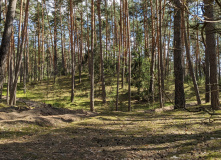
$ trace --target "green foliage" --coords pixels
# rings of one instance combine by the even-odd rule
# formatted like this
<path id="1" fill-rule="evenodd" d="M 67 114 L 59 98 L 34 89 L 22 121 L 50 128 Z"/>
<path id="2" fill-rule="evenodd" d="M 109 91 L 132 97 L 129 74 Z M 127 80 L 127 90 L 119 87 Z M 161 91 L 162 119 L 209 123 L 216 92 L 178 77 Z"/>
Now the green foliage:
<path id="1" fill-rule="evenodd" d="M 110 58 L 106 59 L 105 57 L 104 62 L 104 71 L 105 75 L 110 76 L 114 76 L 116 72 L 116 62 L 112 59 Z"/>
<path id="2" fill-rule="evenodd" d="M 144 55 L 140 56 L 136 54 L 138 53 L 134 52 L 131 54 L 135 57 L 133 58 L 132 71 L 132 85 L 136 87 L 137 87 L 138 91 L 138 95 L 144 100 L 148 100 L 148 92 L 150 77 L 150 63 L 149 59 L 143 56 Z"/>
<path id="3" fill-rule="evenodd" d="M 2 103 L 0 103 L 0 108 L 8 107 L 6 104 Z"/>

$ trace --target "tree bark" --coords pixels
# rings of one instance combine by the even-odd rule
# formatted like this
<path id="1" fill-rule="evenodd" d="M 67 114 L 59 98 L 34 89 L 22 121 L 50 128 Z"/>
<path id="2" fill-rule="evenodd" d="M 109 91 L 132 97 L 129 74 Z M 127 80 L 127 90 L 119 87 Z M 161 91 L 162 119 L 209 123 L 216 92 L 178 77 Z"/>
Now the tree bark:
<path id="1" fill-rule="evenodd" d="M 75 87 L 74 83 L 75 81 L 74 77 L 75 71 L 73 70 L 75 70 L 74 55 L 73 40 L 73 29 L 74 31 L 73 26 L 73 5 L 72 0 L 68 1 L 70 2 L 70 13 L 71 29 L 70 31 L 71 33 L 70 39 L 71 43 L 71 64 L 72 76 L 71 80 L 72 78 L 71 91 L 71 101 L 73 104 L 74 100 L 74 85 Z"/>
<path id="2" fill-rule="evenodd" d="M 122 28 L 121 24 L 122 26 L 121 11 L 121 5 L 122 7 L 121 2 L 121 0 L 120 1 L 120 26 L 119 41 L 119 45 L 118 43 L 119 51 L 118 57 L 117 70 L 117 89 L 116 104 L 116 111 L 118 111 L 119 96 L 119 87 L 120 83 L 119 85 L 120 81 L 120 65 L 121 51 L 122 34 Z"/>
<path id="3" fill-rule="evenodd" d="M 54 0 L 55 5 L 54 20 L 54 82 L 55 84 L 56 77 L 58 73 L 57 64 L 57 13 L 56 15 L 57 9 L 57 0 Z"/>
<path id="4" fill-rule="evenodd" d="M 62 60 L 62 68 L 63 66 L 61 74 L 64 75 L 66 75 L 67 71 L 66 61 L 65 52 L 65 47 L 64 42 L 65 40 L 63 39 L 65 39 L 63 35 L 63 24 L 62 17 L 63 19 L 62 15 L 62 11 L 61 13 L 62 7 L 62 0 L 60 2 L 60 23 L 61 37 L 61 46 Z"/>
<path id="5" fill-rule="evenodd" d="M 20 52 L 18 56 L 18 59 L 17 64 L 15 70 L 15 76 L 12 89 L 10 92 L 10 102 L 11 106 L 13 103 L 15 106 L 16 102 L 16 96 L 17 84 L 19 73 L 21 66 L 22 58 L 22 54 L 24 50 L 26 37 L 27 35 L 28 18 L 28 17 L 29 1 L 30 0 L 27 0 L 26 5 L 25 14 L 24 29 L 22 33 L 21 45 Z"/>
<path id="6" fill-rule="evenodd" d="M 83 15 L 82 10 L 80 14 L 81 18 L 81 27 L 80 42 L 80 51 L 79 66 L 79 83 L 81 83 L 81 76 L 82 72 L 81 74 L 82 70 L 82 63 L 83 49 Z"/>
<path id="7" fill-rule="evenodd" d="M 41 42 L 40 37 L 40 29 L 41 31 L 40 26 L 41 28 L 40 23 L 40 7 L 39 9 L 40 2 L 36 2 L 39 4 L 37 4 L 38 14 L 38 23 L 37 21 L 38 25 L 38 31 L 37 29 L 38 37 L 38 81 L 42 80 L 41 79 L 41 44 L 40 40 Z"/>
<path id="8" fill-rule="evenodd" d="M 2 16 L 2 0 L 0 0 L 0 22 L 1 24 Z"/>
<path id="9" fill-rule="evenodd" d="M 161 0 L 159 2 L 159 10 L 160 8 L 159 13 L 159 32 L 160 36 L 159 41 L 160 57 L 160 83 L 161 91 L 162 92 L 161 95 L 162 108 L 164 105 L 164 93 L 163 95 L 164 91 L 164 64 L 163 53 L 162 49 L 163 51 L 162 42 L 162 20 L 163 22 L 162 18 L 164 17 L 164 13 L 163 11 L 163 16 L 162 14 L 162 10 L 165 11 L 162 8 Z"/>
<path id="10" fill-rule="evenodd" d="M 193 66 L 191 60 L 190 49 L 188 43 L 186 32 L 185 25 L 184 15 L 184 11 L 182 9 L 182 18 L 184 38 L 186 50 L 187 59 L 188 61 L 189 71 L 194 85 L 194 89 L 197 101 L 197 104 L 200 105 L 201 103 L 200 94 L 199 96 L 199 91 L 196 79 L 194 72 Z"/>
<path id="11" fill-rule="evenodd" d="M 10 45 L 11 36 L 12 34 L 13 22 L 15 15 L 16 4 L 17 0 L 10 0 L 9 3 L 8 9 L 6 17 L 6 21 L 3 34 L 2 41 L 0 49 L 0 86 L 4 85 L 3 84 L 4 78 L 4 74 L 6 63 L 6 56 L 8 52 Z M 0 89 L 0 93 L 2 90 L 3 89 Z"/>
<path id="12" fill-rule="evenodd" d="M 217 33 L 217 47 L 218 61 L 218 83 L 220 80 L 220 54 L 219 51 L 220 53 L 219 44 L 219 36 Z"/>
<path id="13" fill-rule="evenodd" d="M 94 0 L 91 0 L 91 48 L 90 63 L 90 76 L 91 74 L 90 79 L 91 83 L 90 98 L 90 111 L 92 111 L 93 113 L 94 109 L 94 28 L 95 30 L 94 23 Z"/>
<path id="14" fill-rule="evenodd" d="M 23 11 L 23 0 L 21 0 L 20 9 L 19 23 L 18 28 L 18 38 L 17 42 L 18 40 L 17 47 L 17 58 L 18 60 L 18 56 L 20 52 L 20 45 L 21 35 L 22 25 Z"/>
<path id="15" fill-rule="evenodd" d="M 183 69 L 182 58 L 181 39 L 181 5 L 180 1 L 174 0 L 175 7 L 174 12 L 174 65 L 175 83 L 175 109 L 180 108 L 185 108 L 185 102 L 184 83 Z"/>
<path id="16" fill-rule="evenodd" d="M 105 31 L 106 34 L 105 39 L 106 37 L 105 43 L 106 43 L 105 47 L 106 61 L 108 60 L 108 14 L 107 10 L 108 12 L 107 3 L 108 0 L 105 0 L 105 9 L 106 7 L 105 12 L 105 16 L 106 22 L 105 29 L 106 33 Z"/>
<path id="17" fill-rule="evenodd" d="M 101 0 L 98 0 L 97 3 L 98 16 L 99 22 L 99 33 L 100 49 L 100 57 L 101 69 L 101 73 L 102 89 L 102 93 L 103 103 L 106 103 L 106 94 L 105 85 L 104 70 L 104 65 L 103 61 L 104 57 L 103 59 L 102 44 L 102 28 L 101 24 L 102 26 L 101 22 L 102 24 L 101 17 L 101 12 L 100 8 Z"/>
<path id="18" fill-rule="evenodd" d="M 154 70 L 155 66 L 154 68 L 155 56 L 155 31 L 154 27 L 155 29 L 154 24 L 154 14 L 152 0 L 150 0 L 151 8 L 151 21 L 152 29 L 151 27 L 152 37 L 152 42 L 151 57 L 150 72 L 150 79 L 149 92 L 149 96 L 150 102 L 154 102 Z"/>
<path id="19" fill-rule="evenodd" d="M 127 46 L 126 44 L 127 48 L 127 49 L 129 56 L 128 70 L 129 74 L 127 75 L 129 75 L 128 80 L 128 96 L 129 100 L 128 101 L 128 111 L 131 111 L 132 110 L 131 103 L 131 64 L 132 60 L 130 48 L 130 25 L 129 16 L 128 1 L 126 0 L 126 9 L 127 25 Z"/>
<path id="20" fill-rule="evenodd" d="M 209 60 L 210 72 L 210 76 L 211 94 L 211 105 L 212 109 L 216 110 L 219 109 L 219 89 L 218 85 L 217 68 L 217 62 L 216 49 L 215 32 L 214 33 L 215 24 L 210 22 L 205 22 L 207 23 L 205 28 L 206 40 L 206 54 L 209 54 Z M 214 0 L 204 0 L 204 8 L 205 12 L 204 17 L 205 15 L 205 20 L 211 21 L 214 19 L 213 12 L 213 8 Z"/>
<path id="21" fill-rule="evenodd" d="M 7 95 L 6 98 L 8 106 L 9 104 L 9 98 L 10 94 L 11 84 L 12 78 L 11 80 L 12 76 L 11 77 L 12 73 L 12 67 L 11 69 L 12 65 L 12 62 L 11 64 L 12 58 L 12 50 L 13 40 L 13 36 L 11 36 L 10 49 L 9 47 L 8 58 L 8 78 L 7 91 Z"/>
<path id="22" fill-rule="evenodd" d="M 44 72 L 45 68 L 45 44 L 44 39 L 45 41 L 45 37 L 44 33 L 45 35 L 44 27 L 45 29 L 44 22 L 44 13 L 43 4 L 43 0 L 42 1 L 42 5 L 41 3 L 42 7 L 42 37 L 41 35 L 42 41 L 42 45 L 41 43 L 42 47 L 42 58 L 41 65 L 41 69 L 42 73 L 41 71 L 41 76 L 44 80 L 44 74 L 45 76 Z"/>
<path id="23" fill-rule="evenodd" d="M 34 35 L 34 81 L 37 81 L 37 37 L 38 36 Z"/>

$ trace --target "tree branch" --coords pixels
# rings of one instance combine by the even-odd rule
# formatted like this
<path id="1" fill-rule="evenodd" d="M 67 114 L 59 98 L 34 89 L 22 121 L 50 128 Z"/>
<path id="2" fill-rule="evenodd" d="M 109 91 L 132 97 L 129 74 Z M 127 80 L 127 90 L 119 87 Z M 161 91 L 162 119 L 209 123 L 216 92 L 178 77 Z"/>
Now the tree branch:
<path id="1" fill-rule="evenodd" d="M 221 9 L 221 3 L 217 0 L 215 0 L 216 2 L 219 6 Z"/>

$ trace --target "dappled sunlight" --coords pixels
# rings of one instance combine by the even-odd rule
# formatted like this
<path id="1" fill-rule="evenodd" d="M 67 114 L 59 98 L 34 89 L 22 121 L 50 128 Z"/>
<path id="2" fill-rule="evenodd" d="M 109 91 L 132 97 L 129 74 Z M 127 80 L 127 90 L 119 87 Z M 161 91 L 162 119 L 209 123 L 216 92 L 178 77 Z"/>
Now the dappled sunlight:
<path id="1" fill-rule="evenodd" d="M 58 158 L 74 156 L 79 159 L 102 159 L 104 156 L 110 158 L 131 158 L 158 159 L 162 158 L 171 159 L 178 157 L 181 159 L 189 159 L 209 156 L 216 158 L 220 156 L 219 152 L 221 148 L 221 133 L 220 116 L 211 117 L 218 120 L 210 124 L 208 120 L 209 116 L 201 113 L 191 113 L 184 111 L 172 111 L 161 113 L 129 112 L 119 112 L 110 112 L 102 113 L 96 116 L 88 118 L 84 120 L 72 122 L 62 127 L 43 127 L 34 125 L 30 125 L 30 128 L 23 124 L 14 129 L 14 131 L 3 132 L 2 135 L 7 134 L 7 136 L 1 142 L 0 149 L 1 151 L 5 147 L 12 149 L 16 147 L 20 148 L 18 156 L 23 159 L 28 157 L 37 158 L 54 157 Z M 44 150 L 47 148 L 47 152 Z M 3 153 L 9 156 L 7 153 Z"/>
<path id="2" fill-rule="evenodd" d="M 216 115 L 212 116 L 203 111 L 195 112 L 188 112 L 183 109 L 174 110 L 172 102 L 165 102 L 165 109 L 158 109 L 160 103 L 156 102 L 152 104 L 146 101 L 139 100 L 136 87 L 132 87 L 132 112 L 127 112 L 128 100 L 128 94 L 127 85 L 122 89 L 119 90 L 119 111 L 114 111 L 116 106 L 116 83 L 106 86 L 107 98 L 106 104 L 102 104 L 101 87 L 95 86 L 95 110 L 98 114 L 91 116 L 89 112 L 90 108 L 90 85 L 87 75 L 82 75 L 82 81 L 80 84 L 76 78 L 75 95 L 74 103 L 70 103 L 70 91 L 71 79 L 68 77 L 58 77 L 55 83 L 51 80 L 43 80 L 39 83 L 30 83 L 26 94 L 22 93 L 22 83 L 19 87 L 18 98 L 20 98 L 17 103 L 23 111 L 29 110 L 28 105 L 28 101 L 45 105 L 49 104 L 58 109 L 62 109 L 77 110 L 85 114 L 85 117 L 73 117 L 69 114 L 53 115 L 44 116 L 36 121 L 31 121 L 31 119 L 22 120 L 18 119 L 12 122 L 6 121 L 2 127 L 0 134 L 0 151 L 6 156 L 10 158 L 16 156 L 21 159 L 46 159 L 46 157 L 61 159 L 70 159 L 74 156 L 77 159 L 101 159 L 105 158 L 114 159 L 132 158 L 143 159 L 195 159 L 211 157 L 214 158 L 220 158 L 221 142 L 221 111 L 216 111 Z M 198 110 L 200 106 L 210 111 L 209 103 L 198 106 L 192 94 L 193 86 L 186 84 L 187 107 L 191 111 Z M 11 154 L 4 152 L 5 147 L 9 150 L 15 150 L 15 148 L 21 148 Z M 4 109 L 9 107 L 5 103 L 0 103 L 0 108 Z M 171 96 L 174 94 L 173 86 L 167 95 Z M 5 117 L 0 117 L 0 121 Z"/>

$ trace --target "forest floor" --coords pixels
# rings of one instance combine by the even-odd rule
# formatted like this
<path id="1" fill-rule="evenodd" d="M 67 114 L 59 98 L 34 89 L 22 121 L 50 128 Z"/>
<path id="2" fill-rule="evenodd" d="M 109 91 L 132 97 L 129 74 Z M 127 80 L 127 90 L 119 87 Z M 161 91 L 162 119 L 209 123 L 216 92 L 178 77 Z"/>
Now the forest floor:
<path id="1" fill-rule="evenodd" d="M 62 98 L 60 94 L 60 85 L 57 85 L 57 91 L 51 90 L 55 94 L 51 97 L 50 94 L 41 93 L 42 87 L 46 87 L 50 88 L 50 82 L 47 87 L 44 81 L 40 84 L 29 85 L 29 91 L 26 95 L 18 94 L 19 99 L 16 106 L 7 106 L 4 101 L 0 105 L 0 159 L 7 160 L 27 159 L 31 160 L 38 159 L 77 159 L 81 160 L 88 159 L 92 160 L 96 159 L 100 160 L 105 159 L 118 159 L 122 160 L 131 159 L 211 159 L 221 159 L 221 112 L 216 110 L 216 115 L 211 116 L 206 112 L 202 111 L 198 112 L 189 112 L 185 110 L 171 110 L 173 107 L 167 107 L 164 111 L 160 109 L 142 107 L 143 103 L 135 101 L 133 101 L 133 112 L 117 111 L 112 111 L 112 101 L 109 99 L 105 110 L 100 104 L 98 96 L 97 98 L 96 113 L 89 112 L 89 106 L 86 100 L 88 95 L 85 91 L 77 92 L 78 97 L 82 93 L 80 99 L 75 100 L 74 105 L 69 102 L 63 102 L 68 95 L 63 94 Z M 193 111 L 197 110 L 199 106 L 195 106 L 192 102 L 188 108 Z M 85 110 L 79 109 L 79 105 L 84 105 L 80 106 Z M 61 83 L 66 83 L 64 78 Z M 56 101 L 61 98 L 63 101 Z M 45 102 L 51 98 L 50 102 Z M 86 102 L 84 103 L 84 97 Z"/>

